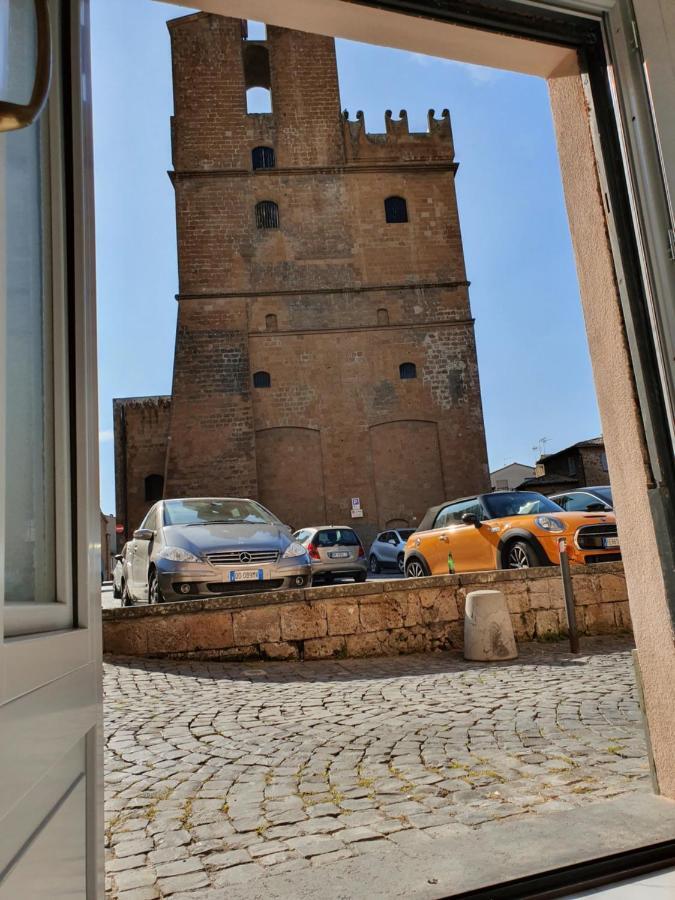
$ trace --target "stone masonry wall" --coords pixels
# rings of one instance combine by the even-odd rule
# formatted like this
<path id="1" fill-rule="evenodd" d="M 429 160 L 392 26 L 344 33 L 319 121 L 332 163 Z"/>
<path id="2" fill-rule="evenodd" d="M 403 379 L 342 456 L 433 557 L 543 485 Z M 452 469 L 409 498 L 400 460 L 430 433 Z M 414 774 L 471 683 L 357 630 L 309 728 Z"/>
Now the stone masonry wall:
<path id="1" fill-rule="evenodd" d="M 462 648 L 464 607 L 467 592 L 485 587 L 504 591 L 517 640 L 554 640 L 566 634 L 566 620 L 559 569 L 553 567 L 529 570 L 491 572 L 429 578 L 370 582 L 263 595 L 217 598 L 162 605 L 103 610 L 103 651 L 117 655 L 230 660 L 255 659 L 312 659 L 379 656 Z M 630 632 L 631 624 L 625 580 L 621 563 L 574 567 L 573 579 L 579 631 L 583 634 Z"/>

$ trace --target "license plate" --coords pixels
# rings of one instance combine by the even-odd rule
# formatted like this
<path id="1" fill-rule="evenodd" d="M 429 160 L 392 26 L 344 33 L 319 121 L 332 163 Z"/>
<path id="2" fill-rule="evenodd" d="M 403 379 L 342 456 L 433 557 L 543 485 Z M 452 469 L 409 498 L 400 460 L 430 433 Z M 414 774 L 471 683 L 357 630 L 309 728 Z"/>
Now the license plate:
<path id="1" fill-rule="evenodd" d="M 614 536 L 610 537 L 604 538 L 603 543 L 605 548 L 614 548 L 619 547 L 619 541 L 618 536 Z"/>
<path id="2" fill-rule="evenodd" d="M 229 573 L 229 581 L 232 582 L 244 581 L 263 580 L 264 576 L 262 569 L 252 570 L 231 570 Z"/>
<path id="3" fill-rule="evenodd" d="M 342 551 L 338 552 L 329 552 L 328 555 L 331 558 L 348 558 L 349 556 L 349 552 L 345 551 Z"/>

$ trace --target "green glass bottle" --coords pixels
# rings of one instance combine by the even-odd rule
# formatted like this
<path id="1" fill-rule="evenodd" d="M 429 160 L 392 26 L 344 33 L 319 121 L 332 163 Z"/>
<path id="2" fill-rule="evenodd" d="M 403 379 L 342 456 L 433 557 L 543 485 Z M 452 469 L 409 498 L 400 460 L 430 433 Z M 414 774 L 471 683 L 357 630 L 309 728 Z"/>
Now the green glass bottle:
<path id="1" fill-rule="evenodd" d="M 454 559 L 451 552 L 449 552 L 448 555 L 448 570 L 449 574 L 455 574 L 455 564 Z"/>

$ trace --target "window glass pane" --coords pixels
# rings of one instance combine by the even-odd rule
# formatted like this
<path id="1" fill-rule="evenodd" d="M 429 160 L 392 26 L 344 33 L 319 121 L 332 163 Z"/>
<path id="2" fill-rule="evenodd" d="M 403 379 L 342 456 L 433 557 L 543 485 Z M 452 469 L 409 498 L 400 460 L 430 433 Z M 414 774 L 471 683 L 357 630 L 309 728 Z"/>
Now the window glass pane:
<path id="1" fill-rule="evenodd" d="M 56 600 L 55 546 L 53 406 L 51 288 L 46 262 L 50 251 L 49 208 L 48 187 L 43 176 L 47 126 L 45 116 L 27 129 L 0 134 L 0 289 L 5 295 L 5 355 L 1 382 L 5 391 L 5 536 L 5 600 L 46 602 Z"/>
<path id="2" fill-rule="evenodd" d="M 0 0 L 0 100 L 24 105 L 29 102 L 33 87 L 36 65 L 36 53 L 37 49 L 35 7 L 33 0 Z"/>

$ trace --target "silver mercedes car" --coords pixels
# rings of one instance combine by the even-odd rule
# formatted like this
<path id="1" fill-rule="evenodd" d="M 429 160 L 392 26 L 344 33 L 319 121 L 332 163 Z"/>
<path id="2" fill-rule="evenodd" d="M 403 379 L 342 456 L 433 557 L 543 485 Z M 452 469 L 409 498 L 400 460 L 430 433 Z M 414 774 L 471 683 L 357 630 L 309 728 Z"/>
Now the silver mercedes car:
<path id="1" fill-rule="evenodd" d="M 307 549 L 293 538 L 290 528 L 259 503 L 250 499 L 228 498 L 163 499 L 153 506 L 127 546 L 125 600 L 158 602 L 304 587 L 311 585 L 311 567 Z"/>

